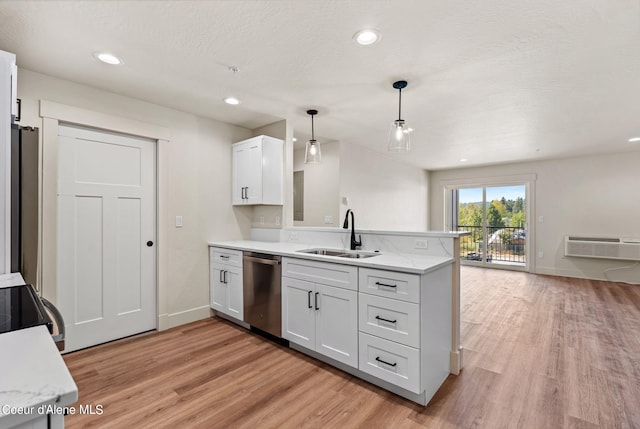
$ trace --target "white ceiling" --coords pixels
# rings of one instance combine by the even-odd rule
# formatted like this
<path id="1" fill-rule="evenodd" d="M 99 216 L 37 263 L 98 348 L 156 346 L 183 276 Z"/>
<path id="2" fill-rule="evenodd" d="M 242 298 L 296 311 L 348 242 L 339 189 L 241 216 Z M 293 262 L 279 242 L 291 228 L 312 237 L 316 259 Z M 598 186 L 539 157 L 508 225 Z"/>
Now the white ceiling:
<path id="1" fill-rule="evenodd" d="M 316 134 L 325 138 L 360 144 L 385 153 L 390 123 L 396 118 L 398 97 L 391 83 L 404 78 L 410 83 L 403 93 L 403 117 L 413 129 L 411 153 L 388 155 L 428 169 L 436 169 L 605 152 L 640 150 L 640 144 L 626 141 L 640 132 L 640 8 L 638 0 L 460 0 L 438 1 L 430 0 L 116 1 L 0 1 L 0 49 L 16 53 L 20 67 L 250 128 L 254 128 L 282 118 L 291 120 L 295 129 L 309 134 L 310 120 L 304 111 L 317 107 Z M 376 27 L 383 37 L 376 45 L 361 48 L 352 41 L 353 34 L 364 27 Z M 125 65 L 114 67 L 97 62 L 91 54 L 106 50 L 123 58 Z M 231 107 L 221 101 L 231 93 L 242 99 L 242 105 Z M 227 67 L 240 67 L 235 77 Z"/>

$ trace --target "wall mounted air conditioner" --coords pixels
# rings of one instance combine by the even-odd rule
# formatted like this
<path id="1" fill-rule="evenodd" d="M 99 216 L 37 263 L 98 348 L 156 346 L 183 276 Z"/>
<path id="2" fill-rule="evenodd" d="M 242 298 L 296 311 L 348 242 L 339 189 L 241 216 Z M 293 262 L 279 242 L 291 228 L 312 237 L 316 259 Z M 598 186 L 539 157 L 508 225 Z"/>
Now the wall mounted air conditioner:
<path id="1" fill-rule="evenodd" d="M 565 256 L 594 258 L 603 259 L 614 259 L 623 260 L 640 261 L 640 238 L 623 238 L 601 237 L 577 236 L 565 236 Z"/>

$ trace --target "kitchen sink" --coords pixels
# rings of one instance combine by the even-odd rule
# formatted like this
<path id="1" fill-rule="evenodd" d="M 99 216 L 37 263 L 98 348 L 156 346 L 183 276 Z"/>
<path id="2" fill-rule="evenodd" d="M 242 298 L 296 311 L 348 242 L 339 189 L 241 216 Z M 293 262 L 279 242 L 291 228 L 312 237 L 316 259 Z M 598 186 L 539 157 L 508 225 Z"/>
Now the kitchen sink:
<path id="1" fill-rule="evenodd" d="M 372 257 L 380 255 L 380 253 L 371 252 L 355 251 L 351 251 L 335 249 L 308 249 L 299 251 L 297 252 L 312 254 L 328 256 L 333 256 L 345 258 L 351 258 L 355 259 L 366 258 Z"/>

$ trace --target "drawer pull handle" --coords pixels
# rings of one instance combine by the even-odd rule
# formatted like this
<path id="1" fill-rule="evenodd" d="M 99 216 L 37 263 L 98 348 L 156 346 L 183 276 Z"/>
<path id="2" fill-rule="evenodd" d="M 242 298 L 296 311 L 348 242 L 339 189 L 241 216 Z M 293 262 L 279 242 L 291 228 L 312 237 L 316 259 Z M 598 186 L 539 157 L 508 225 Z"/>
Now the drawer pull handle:
<path id="1" fill-rule="evenodd" d="M 311 303 L 311 299 L 312 291 L 308 291 L 308 307 L 309 309 L 313 308 Z"/>
<path id="2" fill-rule="evenodd" d="M 385 361 L 380 358 L 381 357 L 376 357 L 375 360 L 382 363 L 392 367 L 396 367 L 397 365 L 397 363 L 392 363 L 394 364 Z"/>
<path id="3" fill-rule="evenodd" d="M 383 318 L 379 316 L 376 316 L 375 319 L 389 323 L 394 324 L 398 323 L 397 322 L 397 320 L 391 320 Z"/>
<path id="4" fill-rule="evenodd" d="M 225 259 L 229 260 L 227 259 L 231 258 L 229 256 L 221 255 L 220 254 L 220 258 Z"/>
<path id="5" fill-rule="evenodd" d="M 315 310 L 319 310 L 320 309 L 318 304 L 318 300 L 319 292 L 316 292 L 315 295 Z"/>
<path id="6" fill-rule="evenodd" d="M 379 286 L 381 286 L 393 288 L 397 288 L 397 285 L 386 284 L 384 283 L 378 282 L 374 283 Z"/>

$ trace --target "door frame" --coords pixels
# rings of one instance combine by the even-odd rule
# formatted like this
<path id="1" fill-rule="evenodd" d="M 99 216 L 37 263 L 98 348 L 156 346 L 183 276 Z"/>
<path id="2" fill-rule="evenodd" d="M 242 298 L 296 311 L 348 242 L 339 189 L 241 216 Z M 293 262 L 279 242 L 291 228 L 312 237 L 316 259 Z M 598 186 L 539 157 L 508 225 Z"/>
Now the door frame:
<path id="1" fill-rule="evenodd" d="M 535 223 L 535 218 L 536 214 L 535 207 L 535 188 L 536 174 L 525 174 L 521 175 L 500 176 L 492 177 L 474 177 L 466 179 L 454 179 L 441 182 L 444 194 L 443 198 L 444 204 L 444 224 L 445 230 L 456 231 L 454 223 L 457 219 L 457 202 L 452 197 L 453 191 L 462 188 L 479 188 L 501 186 L 525 185 L 526 210 L 527 224 L 527 238 L 525 246 L 525 251 L 527 256 L 526 263 L 524 268 L 513 266 L 483 263 L 476 265 L 487 268 L 491 268 L 535 272 Z M 485 223 L 485 210 L 483 210 L 483 223 Z"/>
<path id="2" fill-rule="evenodd" d="M 58 303 L 57 274 L 57 219 L 58 133 L 59 122 L 146 138 L 156 141 L 156 205 L 155 209 L 156 227 L 156 330 L 169 329 L 167 313 L 168 275 L 168 250 L 164 245 L 167 241 L 169 224 L 167 215 L 168 195 L 167 179 L 168 173 L 168 150 L 170 131 L 165 127 L 44 100 L 40 100 L 40 115 L 42 119 L 41 170 L 41 210 L 39 214 L 41 235 L 39 249 L 40 270 L 38 278 L 43 297 Z"/>

